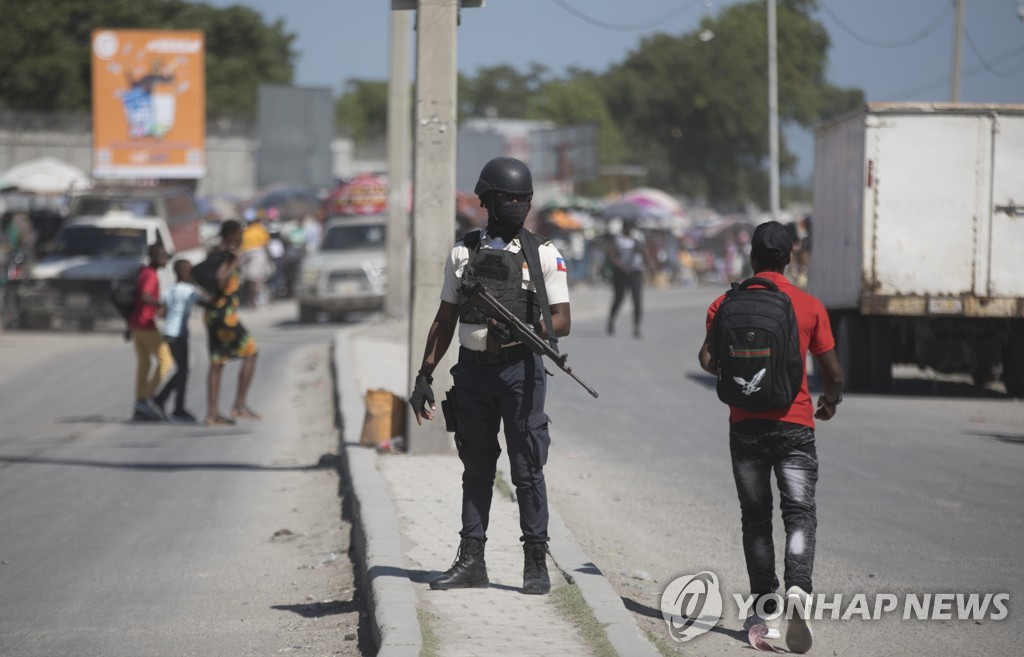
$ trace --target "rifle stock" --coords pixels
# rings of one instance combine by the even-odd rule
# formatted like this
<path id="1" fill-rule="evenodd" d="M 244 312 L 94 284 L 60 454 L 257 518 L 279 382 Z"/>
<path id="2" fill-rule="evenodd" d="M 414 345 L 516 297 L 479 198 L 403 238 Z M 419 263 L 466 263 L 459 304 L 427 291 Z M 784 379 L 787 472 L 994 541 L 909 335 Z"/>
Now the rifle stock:
<path id="1" fill-rule="evenodd" d="M 484 311 L 487 316 L 503 322 L 509 327 L 515 337 L 535 353 L 548 358 L 560 369 L 571 377 L 585 389 L 595 398 L 599 396 L 597 392 L 578 377 L 567 363 L 568 354 L 560 354 L 552 348 L 550 344 L 535 333 L 531 327 L 514 315 L 489 293 L 483 285 L 478 284 L 468 287 L 464 290 L 470 303 L 477 305 Z"/>

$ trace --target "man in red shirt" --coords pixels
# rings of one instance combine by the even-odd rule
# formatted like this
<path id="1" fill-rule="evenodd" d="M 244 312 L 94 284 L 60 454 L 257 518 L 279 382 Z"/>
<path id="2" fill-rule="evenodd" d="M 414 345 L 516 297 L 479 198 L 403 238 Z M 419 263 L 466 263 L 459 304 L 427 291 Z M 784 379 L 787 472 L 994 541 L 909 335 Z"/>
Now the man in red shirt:
<path id="1" fill-rule="evenodd" d="M 149 265 L 139 269 L 136 282 L 135 305 L 128 319 L 128 324 L 132 334 L 137 358 L 136 385 L 136 401 L 134 409 L 134 420 L 168 420 L 167 416 L 153 398 L 159 384 L 172 369 L 172 359 L 169 348 L 157 327 L 156 320 L 160 305 L 160 292 L 157 271 L 168 263 L 169 258 L 164 246 L 156 243 L 149 248 Z M 151 369 L 155 358 L 157 362 L 156 370 Z"/>
<path id="2" fill-rule="evenodd" d="M 815 444 L 814 418 L 826 421 L 833 417 L 842 398 L 844 374 L 838 360 L 828 316 L 821 302 L 790 284 L 783 274 L 792 252 L 792 237 L 782 224 L 772 221 L 757 226 L 752 239 L 751 263 L 756 277 L 768 279 L 790 298 L 798 326 L 800 355 L 805 363 L 808 350 L 814 355 L 821 371 L 824 394 L 818 397 L 816 409 L 812 407 L 805 367 L 800 389 L 790 407 L 771 411 L 750 412 L 730 405 L 730 447 L 734 476 L 740 501 L 743 542 L 751 593 L 757 597 L 744 629 L 760 623 L 768 625 L 768 638 L 779 638 L 778 619 L 780 614 L 772 528 L 771 472 L 775 471 L 780 497 L 780 506 L 786 531 L 785 572 L 787 625 L 786 644 L 793 653 L 804 653 L 811 648 L 811 631 L 807 621 L 807 604 L 812 585 L 816 524 L 815 488 L 818 468 Z M 717 377 L 718 365 L 711 350 L 711 329 L 714 316 L 724 300 L 723 294 L 710 305 L 706 319 L 708 335 L 698 354 L 701 368 Z"/>

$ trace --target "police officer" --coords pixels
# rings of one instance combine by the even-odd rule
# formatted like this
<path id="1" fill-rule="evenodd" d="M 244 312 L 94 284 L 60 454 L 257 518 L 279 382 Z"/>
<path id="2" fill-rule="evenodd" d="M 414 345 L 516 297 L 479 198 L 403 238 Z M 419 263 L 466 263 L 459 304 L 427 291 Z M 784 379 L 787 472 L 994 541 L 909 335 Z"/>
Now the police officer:
<path id="1" fill-rule="evenodd" d="M 545 411 L 546 375 L 542 358 L 517 341 L 507 327 L 466 302 L 463 286 L 480 282 L 505 307 L 552 344 L 570 332 L 570 309 L 565 264 L 555 247 L 523 228 L 533 196 L 532 176 L 525 163 L 513 158 L 501 157 L 490 160 L 481 171 L 475 191 L 488 214 L 487 229 L 469 232 L 456 243 L 446 263 L 440 304 L 428 333 L 423 360 L 410 399 L 418 424 L 433 419 L 435 410 L 431 375 L 448 348 L 458 325 L 460 347 L 458 362 L 453 368 L 455 440 L 464 467 L 461 541 L 453 567 L 431 582 L 431 589 L 482 588 L 490 585 L 483 555 L 497 461 L 501 452 L 498 440 L 499 424 L 503 425 L 513 481 L 516 486 L 524 551 L 523 593 L 546 594 L 551 588 L 546 564 L 548 512 L 544 472 L 550 441 Z"/>

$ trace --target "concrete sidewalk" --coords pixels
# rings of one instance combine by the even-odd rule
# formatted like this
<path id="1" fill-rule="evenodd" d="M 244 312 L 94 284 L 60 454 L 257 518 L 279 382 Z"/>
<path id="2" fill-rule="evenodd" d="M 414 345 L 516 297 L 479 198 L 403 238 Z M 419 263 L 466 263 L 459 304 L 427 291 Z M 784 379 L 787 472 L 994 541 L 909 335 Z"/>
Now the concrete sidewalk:
<path id="1" fill-rule="evenodd" d="M 459 657 L 505 655 L 619 655 L 623 657 L 655 657 L 659 655 L 640 632 L 628 611 L 595 564 L 588 560 L 552 506 L 549 531 L 551 537 L 549 567 L 554 587 L 550 596 L 530 596 L 521 594 L 523 561 L 518 514 L 506 471 L 493 500 L 486 556 L 491 585 L 488 589 L 430 591 L 428 581 L 449 567 L 455 557 L 459 541 L 462 466 L 456 455 L 420 456 L 382 454 L 358 445 L 364 414 L 364 396 L 367 389 L 383 388 L 406 398 L 407 324 L 391 320 L 379 320 L 337 332 L 334 343 L 333 360 L 343 431 L 345 476 L 359 564 L 362 570 L 380 655 Z M 582 600 L 584 613 L 566 614 L 565 609 Z M 579 624 L 588 609 L 593 615 L 590 626 Z M 507 461 L 499 461 L 498 469 L 508 471 Z"/>

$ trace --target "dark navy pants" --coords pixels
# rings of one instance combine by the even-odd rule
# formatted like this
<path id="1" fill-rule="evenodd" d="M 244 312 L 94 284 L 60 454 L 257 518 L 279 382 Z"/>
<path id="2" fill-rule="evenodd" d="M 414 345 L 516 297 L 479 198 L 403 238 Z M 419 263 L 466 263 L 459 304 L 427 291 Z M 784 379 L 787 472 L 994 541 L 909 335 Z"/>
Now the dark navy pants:
<path id="1" fill-rule="evenodd" d="M 499 426 L 503 425 L 510 466 L 519 506 L 522 541 L 547 542 L 548 504 L 543 470 L 550 445 L 548 418 L 545 413 L 546 375 L 540 355 L 529 353 L 523 359 L 497 364 L 476 364 L 463 359 L 452 369 L 456 398 L 456 443 L 463 466 L 462 538 L 486 538 L 497 461 L 501 453 L 498 437 Z"/>
<path id="2" fill-rule="evenodd" d="M 811 593 L 816 533 L 816 512 L 815 493 L 818 471 L 814 432 L 810 427 L 790 423 L 762 420 L 747 420 L 732 424 L 730 430 L 730 445 L 734 475 L 741 508 L 743 542 L 751 593 L 761 595 L 775 593 L 779 584 L 775 569 L 775 557 L 772 533 L 772 517 L 773 507 L 771 474 L 774 469 L 779 490 L 781 512 L 787 538 L 784 575 L 786 588 L 796 585 Z"/>

